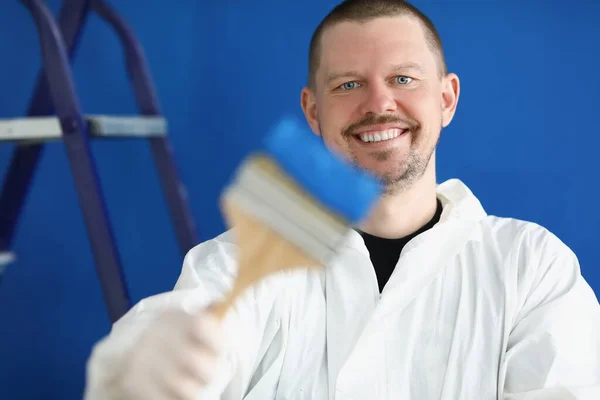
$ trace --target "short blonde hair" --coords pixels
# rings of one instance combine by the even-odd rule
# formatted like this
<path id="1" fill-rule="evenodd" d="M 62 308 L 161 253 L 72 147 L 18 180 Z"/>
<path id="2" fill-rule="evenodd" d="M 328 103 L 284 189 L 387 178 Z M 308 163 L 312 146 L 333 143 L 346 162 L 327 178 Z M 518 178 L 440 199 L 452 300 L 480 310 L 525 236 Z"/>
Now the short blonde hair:
<path id="1" fill-rule="evenodd" d="M 310 87 L 315 88 L 315 75 L 320 63 L 320 57 L 321 39 L 325 30 L 341 22 L 366 22 L 381 17 L 386 17 L 407 15 L 419 20 L 423 26 L 426 39 L 431 49 L 437 55 L 439 63 L 438 68 L 441 77 L 447 74 L 447 68 L 441 39 L 437 30 L 431 20 L 413 5 L 403 0 L 345 0 L 333 9 L 323 20 L 318 26 L 312 36 L 309 50 L 308 83 Z"/>

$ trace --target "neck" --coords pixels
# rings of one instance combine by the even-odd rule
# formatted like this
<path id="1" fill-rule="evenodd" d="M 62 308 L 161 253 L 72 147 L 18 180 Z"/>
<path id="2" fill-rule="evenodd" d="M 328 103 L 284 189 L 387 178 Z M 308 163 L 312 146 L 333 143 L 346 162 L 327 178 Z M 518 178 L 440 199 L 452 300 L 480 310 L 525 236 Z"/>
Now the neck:
<path id="1" fill-rule="evenodd" d="M 397 193 L 392 193 L 382 197 L 360 229 L 367 233 L 379 237 L 392 239 L 405 237 L 417 231 L 431 220 L 435 214 L 437 207 L 436 182 L 434 159 L 432 158 L 423 176 L 408 188 Z"/>

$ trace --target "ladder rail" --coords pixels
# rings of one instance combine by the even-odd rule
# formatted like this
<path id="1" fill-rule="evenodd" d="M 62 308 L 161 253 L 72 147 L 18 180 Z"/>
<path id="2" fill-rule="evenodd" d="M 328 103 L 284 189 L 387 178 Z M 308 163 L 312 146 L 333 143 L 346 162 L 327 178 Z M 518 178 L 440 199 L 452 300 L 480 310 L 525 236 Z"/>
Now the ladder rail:
<path id="1" fill-rule="evenodd" d="M 12 245 L 17 224 L 26 200 L 35 172 L 43 154 L 44 143 L 18 143 L 13 152 L 4 183 L 0 192 L 0 251 L 8 251 Z M 65 0 L 59 14 L 59 24 L 66 50 L 70 58 L 74 57 L 83 24 L 87 18 L 90 0 Z M 43 65 L 37 77 L 34 91 L 26 115 L 31 116 L 45 116 L 53 113 L 53 105 L 49 90 L 45 69 Z"/>
<path id="2" fill-rule="evenodd" d="M 184 255 L 199 242 L 195 224 L 189 207 L 187 193 L 184 186 L 180 184 L 179 172 L 174 162 L 173 150 L 166 135 L 148 138 L 155 162 L 163 193 L 167 203 L 180 251 Z M 92 9 L 114 29 L 122 45 L 128 74 L 132 84 L 134 93 L 139 110 L 142 115 L 158 115 L 162 114 L 157 94 L 143 49 L 125 20 L 104 0 L 92 0 L 91 5 Z"/>
<path id="3" fill-rule="evenodd" d="M 162 113 L 155 88 L 151 79 L 150 71 L 144 53 L 143 48 L 137 40 L 132 30 L 122 16 L 117 13 L 115 9 L 106 2 L 102 0 L 91 0 L 91 9 L 115 31 L 122 47 L 126 67 L 128 75 L 131 81 L 137 105 L 142 115 L 159 115 Z"/>
<path id="4" fill-rule="evenodd" d="M 86 125 L 76 93 L 66 47 L 60 30 L 49 10 L 42 0 L 21 0 L 30 12 L 37 27 L 44 68 L 46 72 L 50 96 L 62 128 L 64 141 L 88 235 L 96 263 L 96 270 L 110 318 L 113 322 L 119 319 L 130 307 L 130 301 L 112 227 L 110 226 L 107 209 L 101 192 L 99 179 L 93 159 Z"/>

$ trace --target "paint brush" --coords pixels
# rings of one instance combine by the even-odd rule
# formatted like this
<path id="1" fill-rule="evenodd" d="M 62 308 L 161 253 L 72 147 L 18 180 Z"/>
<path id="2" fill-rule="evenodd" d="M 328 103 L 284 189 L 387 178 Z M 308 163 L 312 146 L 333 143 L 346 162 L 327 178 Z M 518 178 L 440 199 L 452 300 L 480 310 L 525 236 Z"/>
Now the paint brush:
<path id="1" fill-rule="evenodd" d="M 211 308 L 221 319 L 235 302 L 236 298 L 248 288 L 264 277 L 281 271 L 299 268 L 318 268 L 326 265 L 335 257 L 350 231 L 365 218 L 381 194 L 381 185 L 375 177 L 353 166 L 328 150 L 319 138 L 293 118 L 283 118 L 266 136 L 263 150 L 255 152 L 243 160 L 236 172 L 232 181 L 222 193 L 221 208 L 227 222 L 233 230 L 238 250 L 238 273 L 232 289 L 221 302 Z"/>

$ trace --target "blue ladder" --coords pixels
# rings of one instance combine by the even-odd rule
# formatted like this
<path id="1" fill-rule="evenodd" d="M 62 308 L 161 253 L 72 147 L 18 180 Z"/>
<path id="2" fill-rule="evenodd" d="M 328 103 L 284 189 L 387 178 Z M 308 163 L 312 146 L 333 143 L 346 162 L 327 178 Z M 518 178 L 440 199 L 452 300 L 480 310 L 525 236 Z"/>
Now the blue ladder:
<path id="1" fill-rule="evenodd" d="M 16 226 L 46 141 L 60 140 L 64 142 L 79 202 L 92 250 L 103 295 L 111 322 L 116 321 L 131 307 L 131 303 L 115 239 L 108 216 L 97 173 L 97 168 L 90 149 L 90 140 L 95 138 L 118 137 L 141 137 L 149 141 L 176 235 L 180 251 L 183 255 L 198 242 L 194 224 L 188 205 L 184 187 L 179 179 L 167 135 L 167 122 L 161 113 L 157 96 L 142 48 L 127 24 L 104 0 L 64 0 L 57 23 L 52 14 L 42 0 L 20 0 L 31 13 L 38 31 L 43 63 L 26 117 L 0 121 L 0 141 L 15 142 L 16 146 L 0 195 L 0 277 L 7 264 L 16 260 L 11 248 Z M 132 116 L 83 115 L 76 92 L 70 62 L 74 56 L 79 37 L 88 15 L 93 10 L 115 30 L 124 49 L 125 61 L 140 115 Z"/>

